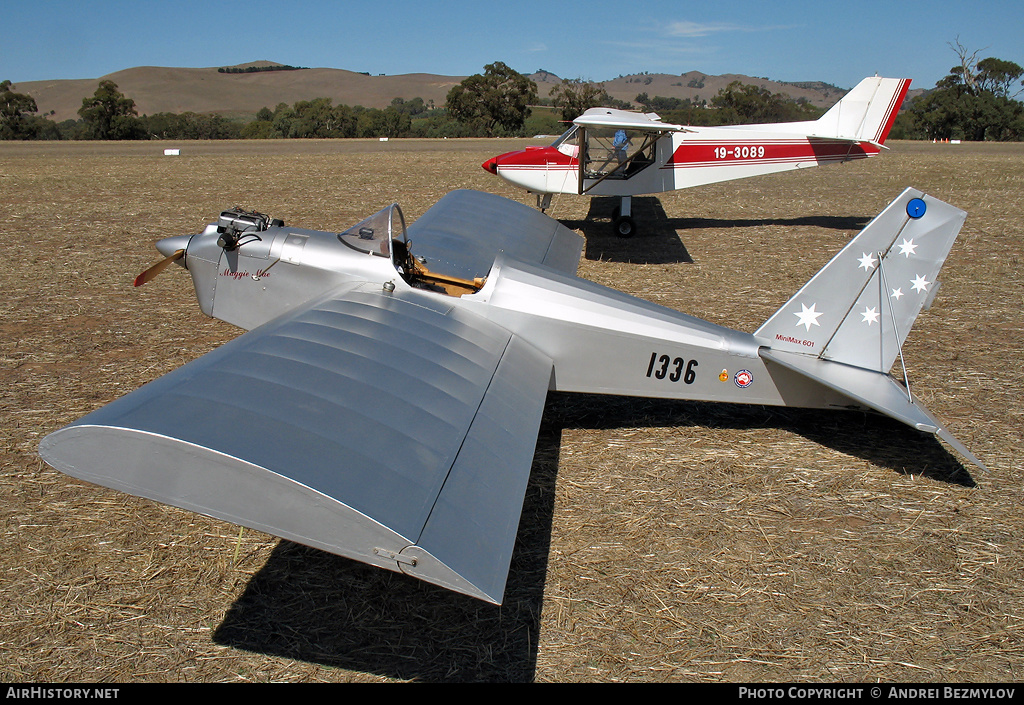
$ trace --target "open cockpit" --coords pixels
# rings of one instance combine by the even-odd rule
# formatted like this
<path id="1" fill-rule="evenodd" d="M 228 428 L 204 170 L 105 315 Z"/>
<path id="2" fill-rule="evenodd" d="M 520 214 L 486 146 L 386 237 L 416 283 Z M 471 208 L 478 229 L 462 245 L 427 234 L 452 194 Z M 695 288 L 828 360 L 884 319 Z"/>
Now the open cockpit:
<path id="1" fill-rule="evenodd" d="M 339 234 L 338 239 L 344 244 L 356 250 L 370 255 L 389 258 L 402 279 L 411 286 L 452 296 L 461 296 L 475 293 L 481 289 L 486 281 L 486 277 L 465 278 L 431 270 L 428 266 L 426 258 L 414 255 L 408 238 L 404 216 L 399 205 L 393 203 Z"/>

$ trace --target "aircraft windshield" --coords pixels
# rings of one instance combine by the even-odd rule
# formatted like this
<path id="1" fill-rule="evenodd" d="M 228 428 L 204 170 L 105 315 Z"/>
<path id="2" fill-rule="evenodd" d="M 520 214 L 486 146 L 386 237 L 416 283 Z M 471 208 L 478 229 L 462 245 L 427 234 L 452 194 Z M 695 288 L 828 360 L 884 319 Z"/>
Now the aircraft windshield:
<path id="1" fill-rule="evenodd" d="M 487 278 L 467 279 L 431 271 L 424 258 L 413 256 L 408 242 L 404 217 L 400 208 L 396 202 L 337 235 L 340 241 L 358 251 L 377 256 L 390 258 L 397 271 L 405 281 L 414 287 L 443 293 L 454 296 L 462 296 L 480 291 Z"/>
<path id="2" fill-rule="evenodd" d="M 399 240 L 404 244 L 406 240 L 406 231 L 404 217 L 398 204 L 394 203 L 375 213 L 344 232 L 339 233 L 338 238 L 345 244 L 359 251 L 378 256 L 391 258 L 392 240 Z"/>
<path id="3" fill-rule="evenodd" d="M 562 153 L 575 158 L 578 156 L 579 150 L 578 133 L 579 129 L 577 125 L 572 125 L 569 129 L 558 138 L 551 146 L 555 148 Z"/>

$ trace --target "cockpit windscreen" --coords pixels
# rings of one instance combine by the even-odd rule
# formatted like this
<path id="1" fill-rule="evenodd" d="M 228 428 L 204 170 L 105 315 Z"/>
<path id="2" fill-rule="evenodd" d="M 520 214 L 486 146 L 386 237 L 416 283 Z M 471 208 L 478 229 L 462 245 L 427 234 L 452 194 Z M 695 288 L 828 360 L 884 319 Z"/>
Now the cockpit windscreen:
<path id="1" fill-rule="evenodd" d="M 396 239 L 406 243 L 406 230 L 404 218 L 401 209 L 397 203 L 393 203 L 348 229 L 338 234 L 340 241 L 356 250 L 381 257 L 391 257 L 392 240 Z"/>

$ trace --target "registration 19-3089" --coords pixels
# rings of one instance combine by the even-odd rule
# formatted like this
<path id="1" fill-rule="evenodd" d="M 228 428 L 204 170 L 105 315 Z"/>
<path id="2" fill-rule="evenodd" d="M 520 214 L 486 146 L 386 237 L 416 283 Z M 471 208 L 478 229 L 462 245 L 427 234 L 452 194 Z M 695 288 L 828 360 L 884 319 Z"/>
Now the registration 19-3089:
<path id="1" fill-rule="evenodd" d="M 725 159 L 731 157 L 735 159 L 740 159 L 763 158 L 765 155 L 765 146 L 738 146 L 736 147 L 716 147 L 714 151 L 715 157 L 719 159 Z"/>

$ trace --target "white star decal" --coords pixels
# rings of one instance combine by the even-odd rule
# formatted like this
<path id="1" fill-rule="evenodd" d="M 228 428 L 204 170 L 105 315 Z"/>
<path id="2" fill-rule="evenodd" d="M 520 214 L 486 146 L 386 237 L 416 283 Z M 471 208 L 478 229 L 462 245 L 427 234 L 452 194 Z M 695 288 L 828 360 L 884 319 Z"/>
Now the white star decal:
<path id="1" fill-rule="evenodd" d="M 893 290 L 891 296 L 897 300 L 898 301 L 904 294 L 901 287 Z"/>
<path id="2" fill-rule="evenodd" d="M 816 319 L 823 313 L 815 310 L 817 304 L 812 304 L 811 308 L 807 308 L 805 304 L 801 304 L 802 311 L 798 313 L 794 313 L 798 318 L 797 326 L 804 325 L 807 331 L 809 332 L 811 325 L 820 326 Z"/>
<path id="3" fill-rule="evenodd" d="M 858 268 L 864 268 L 866 272 L 872 270 L 876 263 L 876 259 L 872 255 L 868 253 L 863 253 L 862 257 L 857 260 L 861 263 Z"/>
<path id="4" fill-rule="evenodd" d="M 922 292 L 927 291 L 927 286 L 932 282 L 928 282 L 925 278 L 918 274 L 912 282 L 912 287 L 915 291 Z"/>
<path id="5" fill-rule="evenodd" d="M 904 239 L 902 243 L 899 245 L 900 249 L 900 254 L 902 254 L 909 258 L 911 254 L 916 254 L 916 249 L 917 245 L 913 243 L 913 239 L 910 240 Z"/>
<path id="6" fill-rule="evenodd" d="M 873 307 L 866 307 L 864 312 L 862 312 L 862 322 L 866 322 L 870 327 L 873 322 L 878 322 L 879 318 L 879 314 L 877 310 Z"/>

